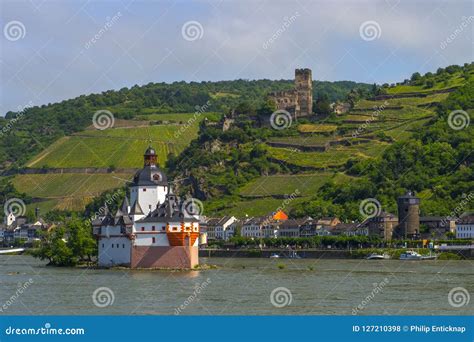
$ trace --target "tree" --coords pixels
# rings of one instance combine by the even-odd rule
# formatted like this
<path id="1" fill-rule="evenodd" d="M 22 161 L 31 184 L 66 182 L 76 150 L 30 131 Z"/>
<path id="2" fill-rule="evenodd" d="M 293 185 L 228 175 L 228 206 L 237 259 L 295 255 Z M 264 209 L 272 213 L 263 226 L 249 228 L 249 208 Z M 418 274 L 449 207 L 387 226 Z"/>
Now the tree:
<path id="1" fill-rule="evenodd" d="M 331 109 L 330 105 L 329 98 L 325 93 L 321 93 L 318 97 L 314 105 L 314 111 L 319 114 L 324 115 L 328 115 L 331 113 Z"/>
<path id="2" fill-rule="evenodd" d="M 435 83 L 433 79 L 432 80 L 431 78 L 427 80 L 425 86 L 427 88 L 433 88 Z"/>
<path id="3" fill-rule="evenodd" d="M 267 100 L 267 101 L 263 103 L 261 107 L 257 110 L 257 114 L 260 116 L 265 116 L 270 115 L 277 110 L 277 108 L 275 102 L 271 100 Z"/>
<path id="4" fill-rule="evenodd" d="M 413 83 L 421 79 L 421 76 L 419 72 L 416 72 L 412 74 L 411 79 L 411 80 Z"/>
<path id="5" fill-rule="evenodd" d="M 97 254 L 96 242 L 92 236 L 92 230 L 89 222 L 81 220 L 77 218 L 73 218 L 63 226 L 59 226 L 54 228 L 50 231 L 43 233 L 38 248 L 34 249 L 32 253 L 33 256 L 42 260 L 49 260 L 49 265 L 62 266 L 73 266 L 82 261 L 91 261 L 93 256 Z"/>
<path id="6" fill-rule="evenodd" d="M 80 260 L 86 260 L 90 262 L 92 258 L 92 255 L 96 255 L 96 242 L 91 233 L 92 232 L 92 228 L 89 223 L 89 221 L 82 221 L 76 218 L 67 223 L 67 230 L 69 234 L 67 245 L 71 250 L 74 256 Z"/>
<path id="7" fill-rule="evenodd" d="M 250 115 L 255 114 L 255 108 L 248 102 L 241 102 L 236 106 L 235 110 L 237 114 L 246 114 Z"/>

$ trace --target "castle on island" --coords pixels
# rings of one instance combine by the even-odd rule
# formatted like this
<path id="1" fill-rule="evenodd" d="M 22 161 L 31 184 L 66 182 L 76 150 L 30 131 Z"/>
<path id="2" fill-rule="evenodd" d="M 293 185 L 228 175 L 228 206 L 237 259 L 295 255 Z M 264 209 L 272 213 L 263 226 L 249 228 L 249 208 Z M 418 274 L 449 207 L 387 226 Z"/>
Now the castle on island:
<path id="1" fill-rule="evenodd" d="M 130 199 L 126 197 L 118 210 L 114 214 L 108 210 L 101 216 L 96 218 L 92 223 L 94 236 L 98 239 L 98 264 L 103 267 L 118 266 L 124 266 L 134 268 L 174 268 L 181 269 L 192 268 L 199 265 L 198 248 L 200 230 L 199 217 L 187 212 L 182 200 L 174 194 L 165 174 L 157 167 L 157 155 L 155 150 L 149 146 L 144 155 L 144 167 L 135 174 L 130 189 Z"/>

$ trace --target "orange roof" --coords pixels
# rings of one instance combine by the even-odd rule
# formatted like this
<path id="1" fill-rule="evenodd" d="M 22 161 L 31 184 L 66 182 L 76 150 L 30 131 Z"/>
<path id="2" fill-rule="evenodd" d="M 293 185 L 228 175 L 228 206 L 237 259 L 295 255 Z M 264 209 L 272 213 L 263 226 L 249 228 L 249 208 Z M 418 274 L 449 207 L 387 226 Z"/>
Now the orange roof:
<path id="1" fill-rule="evenodd" d="M 288 218 L 288 216 L 281 210 L 277 211 L 273 216 L 273 219 L 276 220 L 287 220 Z"/>

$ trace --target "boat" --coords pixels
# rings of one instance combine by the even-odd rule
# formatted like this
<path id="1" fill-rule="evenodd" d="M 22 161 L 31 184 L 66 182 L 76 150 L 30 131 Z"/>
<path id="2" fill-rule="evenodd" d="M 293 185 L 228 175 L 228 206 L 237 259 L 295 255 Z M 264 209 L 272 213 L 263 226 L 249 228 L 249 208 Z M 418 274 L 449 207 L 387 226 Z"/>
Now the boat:
<path id="1" fill-rule="evenodd" d="M 390 257 L 389 255 L 385 253 L 382 255 L 383 254 L 372 253 L 365 259 L 370 260 L 379 260 L 390 259 Z"/>
<path id="2" fill-rule="evenodd" d="M 400 260 L 435 260 L 437 257 L 437 255 L 432 255 L 430 251 L 430 255 L 422 255 L 414 251 L 406 251 L 406 252 L 401 254 L 400 256 Z"/>
<path id="3" fill-rule="evenodd" d="M 280 258 L 279 254 L 275 253 L 272 253 L 270 256 L 270 258 Z"/>
<path id="4" fill-rule="evenodd" d="M 400 255 L 400 260 L 420 260 L 422 259 L 422 255 L 414 251 L 406 251 Z"/>

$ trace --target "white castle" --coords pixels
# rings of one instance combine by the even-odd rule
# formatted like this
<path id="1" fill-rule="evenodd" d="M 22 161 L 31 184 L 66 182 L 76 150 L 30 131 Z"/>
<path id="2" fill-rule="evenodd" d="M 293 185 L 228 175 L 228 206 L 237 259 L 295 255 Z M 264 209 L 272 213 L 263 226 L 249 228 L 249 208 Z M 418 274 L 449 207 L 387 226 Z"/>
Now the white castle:
<path id="1" fill-rule="evenodd" d="M 130 190 L 130 200 L 125 198 L 120 208 L 113 214 L 107 210 L 104 215 L 99 217 L 92 222 L 94 234 L 98 241 L 98 265 L 106 267 L 122 265 L 134 268 L 192 268 L 199 264 L 198 255 L 198 245 L 200 227 L 198 217 L 186 211 L 186 205 L 173 193 L 166 176 L 157 166 L 157 156 L 155 150 L 149 146 L 144 155 L 144 167 L 135 174 Z"/>

